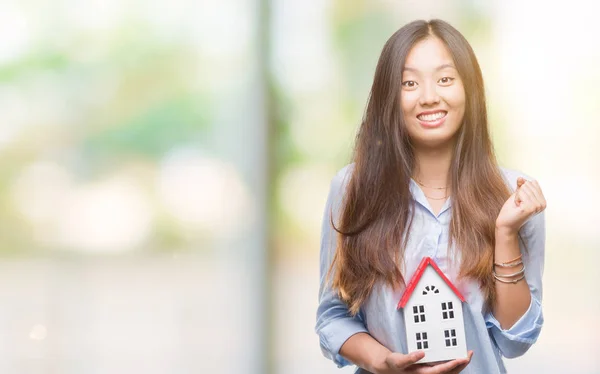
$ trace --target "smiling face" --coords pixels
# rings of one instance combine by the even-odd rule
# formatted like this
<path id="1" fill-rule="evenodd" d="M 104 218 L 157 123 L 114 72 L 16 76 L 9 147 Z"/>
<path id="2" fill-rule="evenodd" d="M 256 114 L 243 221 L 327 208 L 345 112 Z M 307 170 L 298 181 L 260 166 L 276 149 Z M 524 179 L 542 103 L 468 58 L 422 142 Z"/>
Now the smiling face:
<path id="1" fill-rule="evenodd" d="M 446 46 L 437 37 L 429 37 L 415 44 L 408 54 L 402 74 L 402 81 L 400 99 L 403 114 L 408 133 L 415 147 L 434 148 L 439 148 L 454 144 L 455 136 L 462 125 L 465 109 L 465 92 L 463 84 L 452 58 Z"/>

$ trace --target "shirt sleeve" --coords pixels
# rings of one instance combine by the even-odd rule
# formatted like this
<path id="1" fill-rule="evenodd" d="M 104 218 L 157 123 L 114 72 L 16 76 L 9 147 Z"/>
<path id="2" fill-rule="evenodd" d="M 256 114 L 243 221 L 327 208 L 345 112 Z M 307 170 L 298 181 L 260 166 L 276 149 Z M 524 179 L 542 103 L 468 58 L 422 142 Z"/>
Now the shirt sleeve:
<path id="1" fill-rule="evenodd" d="M 485 317 L 487 328 L 503 356 L 509 358 L 514 358 L 523 355 L 538 339 L 544 321 L 541 304 L 542 298 L 542 279 L 544 264 L 545 240 L 545 213 L 542 212 L 529 220 L 521 229 L 521 236 L 525 243 L 525 247 L 520 243 L 524 263 L 526 267 L 525 272 L 526 279 L 531 293 L 531 300 L 529 308 L 513 326 L 508 329 L 502 329 L 499 323 L 490 311 Z"/>
<path id="2" fill-rule="evenodd" d="M 340 367 L 352 364 L 339 354 L 341 346 L 354 334 L 367 331 L 362 314 L 351 316 L 346 303 L 339 298 L 337 294 L 331 287 L 331 276 L 327 279 L 327 273 L 331 264 L 336 247 L 336 234 L 331 223 L 331 217 L 337 218 L 339 214 L 344 188 L 345 173 L 341 172 L 331 181 L 330 190 L 325 209 L 322 225 L 320 255 L 320 282 L 318 308 L 316 315 L 316 325 L 315 330 L 319 337 L 321 349 L 324 356 L 330 359 Z"/>

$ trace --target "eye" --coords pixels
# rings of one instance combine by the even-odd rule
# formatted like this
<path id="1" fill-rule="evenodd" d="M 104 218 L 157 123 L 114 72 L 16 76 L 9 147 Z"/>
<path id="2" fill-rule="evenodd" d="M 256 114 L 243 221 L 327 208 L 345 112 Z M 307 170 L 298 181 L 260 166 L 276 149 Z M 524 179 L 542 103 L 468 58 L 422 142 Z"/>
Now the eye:
<path id="1" fill-rule="evenodd" d="M 417 85 L 418 84 L 414 81 L 404 81 L 403 83 L 402 81 L 402 86 L 408 88 L 415 88 Z"/>
<path id="2" fill-rule="evenodd" d="M 443 85 L 448 85 L 456 78 L 448 77 L 443 77 L 437 82 L 440 83 Z"/>

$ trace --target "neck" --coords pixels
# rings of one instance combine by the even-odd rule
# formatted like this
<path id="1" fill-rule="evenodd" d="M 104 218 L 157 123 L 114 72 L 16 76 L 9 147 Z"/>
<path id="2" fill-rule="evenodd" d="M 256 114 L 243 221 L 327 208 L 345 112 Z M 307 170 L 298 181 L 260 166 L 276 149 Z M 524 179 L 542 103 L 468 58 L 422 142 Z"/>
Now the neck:
<path id="1" fill-rule="evenodd" d="M 443 187 L 449 185 L 449 173 L 453 152 L 453 147 L 447 147 L 443 149 L 414 149 L 416 165 L 415 170 L 413 175 L 422 183 L 428 186 L 434 186 Z"/>

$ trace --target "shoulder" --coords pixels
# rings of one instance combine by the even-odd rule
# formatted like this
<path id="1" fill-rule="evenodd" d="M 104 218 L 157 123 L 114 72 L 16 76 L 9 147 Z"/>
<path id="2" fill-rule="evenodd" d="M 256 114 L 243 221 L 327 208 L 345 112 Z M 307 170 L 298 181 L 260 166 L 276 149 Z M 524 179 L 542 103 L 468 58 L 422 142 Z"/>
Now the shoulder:
<path id="1" fill-rule="evenodd" d="M 354 168 L 354 162 L 345 166 L 338 171 L 335 175 L 331 181 L 329 194 L 328 199 L 328 205 L 332 210 L 334 217 L 338 217 L 341 209 L 344 198 L 345 192 L 351 178 Z"/>
<path id="2" fill-rule="evenodd" d="M 339 170 L 333 178 L 331 184 L 332 192 L 337 193 L 343 193 L 349 182 L 351 178 L 354 169 L 355 163 L 350 163 Z"/>
<path id="3" fill-rule="evenodd" d="M 500 166 L 499 168 L 504 179 L 506 184 L 510 187 L 511 192 L 516 191 L 517 179 L 521 177 L 527 180 L 536 180 L 531 176 L 526 174 L 518 170 L 511 169 Z"/>

